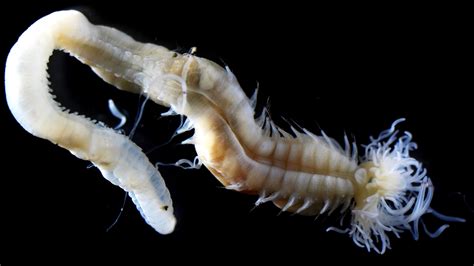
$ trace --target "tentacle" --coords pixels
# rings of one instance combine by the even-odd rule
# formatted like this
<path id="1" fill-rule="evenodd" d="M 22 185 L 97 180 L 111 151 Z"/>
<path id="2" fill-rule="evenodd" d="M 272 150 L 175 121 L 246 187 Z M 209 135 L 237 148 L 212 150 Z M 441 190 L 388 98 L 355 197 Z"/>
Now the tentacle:
<path id="1" fill-rule="evenodd" d="M 416 241 L 419 237 L 419 222 L 421 222 L 427 234 L 432 237 L 436 237 L 444 231 L 448 226 L 444 225 L 433 233 L 429 232 L 421 220 L 423 215 L 430 213 L 442 220 L 448 222 L 465 222 L 462 218 L 446 216 L 434 211 L 430 206 L 434 192 L 434 188 L 430 178 L 426 174 L 426 170 L 423 165 L 411 156 L 409 152 L 416 148 L 416 143 L 412 143 L 412 135 L 408 132 L 404 132 L 404 136 L 398 137 L 397 124 L 406 120 L 402 118 L 395 121 L 389 129 L 382 131 L 377 138 L 371 137 L 371 143 L 365 146 L 366 154 L 362 158 L 362 162 L 354 175 L 356 183 L 355 206 L 352 212 L 352 228 L 349 233 L 355 243 L 360 246 L 365 246 L 368 250 L 373 249 L 379 253 L 383 253 L 390 248 L 390 241 L 388 233 L 393 232 L 398 238 L 400 232 L 407 231 L 411 232 Z"/>
<path id="2" fill-rule="evenodd" d="M 126 116 L 121 112 L 120 111 L 115 104 L 115 102 L 111 99 L 108 100 L 108 105 L 109 109 L 113 116 L 114 116 L 120 120 L 120 122 L 113 128 L 116 130 L 118 130 L 122 128 L 125 124 L 127 120 Z"/>

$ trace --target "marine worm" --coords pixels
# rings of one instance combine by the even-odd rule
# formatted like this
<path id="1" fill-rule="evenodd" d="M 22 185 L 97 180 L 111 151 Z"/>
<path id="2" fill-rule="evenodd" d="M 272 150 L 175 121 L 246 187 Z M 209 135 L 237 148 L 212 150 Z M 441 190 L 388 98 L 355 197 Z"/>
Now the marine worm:
<path id="1" fill-rule="evenodd" d="M 198 167 L 201 163 L 227 188 L 259 196 L 256 205 L 271 201 L 283 211 L 314 216 L 339 212 L 351 212 L 350 227 L 343 229 L 332 227 L 328 229 L 349 235 L 358 246 L 384 253 L 390 246 L 390 232 L 397 236 L 408 230 L 418 239 L 418 224 L 424 214 L 430 213 L 445 221 L 463 221 L 463 219 L 441 215 L 430 208 L 434 190 L 424 166 L 409 154 L 416 146 L 409 132 L 400 133 L 395 127 L 404 119 L 399 119 L 366 146 L 363 155 L 359 154 L 356 144 L 345 138 L 344 147 L 323 133 L 319 136 L 303 128 L 291 127 L 292 132 L 287 132 L 276 125 L 264 110 L 260 116 L 255 116 L 256 93 L 250 99 L 243 91 L 230 69 L 190 53 L 181 54 L 154 44 L 137 42 L 129 36 L 113 28 L 93 25 L 79 11 L 58 11 L 40 19 L 24 32 L 9 53 L 5 73 L 5 86 L 8 105 L 13 115 L 25 130 L 38 137 L 46 139 L 68 150 L 80 159 L 91 161 L 107 180 L 127 191 L 146 222 L 161 234 L 172 233 L 176 224 L 170 194 L 161 175 L 139 147 L 118 131 L 79 115 L 67 112 L 54 99 L 49 86 L 47 64 L 54 50 L 63 50 L 90 67 L 103 80 L 122 90 L 142 94 L 154 102 L 170 108 L 169 114 L 183 115 L 187 119 L 177 133 L 194 129 L 194 134 L 186 143 L 195 145 L 197 159 L 194 163 L 184 159 L 178 163 Z M 432 236 L 438 236 L 447 226 L 441 226 Z"/>

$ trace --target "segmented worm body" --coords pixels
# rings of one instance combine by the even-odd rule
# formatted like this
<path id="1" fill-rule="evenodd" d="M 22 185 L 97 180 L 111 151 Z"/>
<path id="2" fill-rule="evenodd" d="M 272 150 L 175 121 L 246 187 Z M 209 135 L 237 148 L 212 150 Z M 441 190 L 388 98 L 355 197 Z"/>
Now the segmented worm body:
<path id="1" fill-rule="evenodd" d="M 63 50 L 88 65 L 105 81 L 122 90 L 143 94 L 151 100 L 170 109 L 170 113 L 187 116 L 187 120 L 178 133 L 194 128 L 195 134 L 186 142 L 195 146 L 199 159 L 226 188 L 260 196 L 255 205 L 270 201 L 285 211 L 308 215 L 330 214 L 339 208 L 341 212 L 351 209 L 351 226 L 345 230 L 334 228 L 329 229 L 349 234 L 357 245 L 383 253 L 391 245 L 387 232 L 397 234 L 409 229 L 417 238 L 419 218 L 426 213 L 436 213 L 429 207 L 433 193 L 433 187 L 422 165 L 408 154 L 415 146 L 408 131 L 398 139 L 395 127 L 399 120 L 367 145 L 364 156 L 359 157 L 355 143 L 350 143 L 346 136 L 344 149 L 334 140 L 324 135 L 318 136 L 303 128 L 293 128 L 290 134 L 275 125 L 265 111 L 255 119 L 256 93 L 249 99 L 242 90 L 236 78 L 230 70 L 192 54 L 180 54 L 157 45 L 137 42 L 127 35 L 112 28 L 93 25 L 78 11 L 63 11 L 50 14 L 33 24 L 19 39 L 9 54 L 5 75 L 7 101 L 12 113 L 20 124 L 33 135 L 49 140 L 69 150 L 79 158 L 91 161 L 109 181 L 127 191 L 147 223 L 162 234 L 172 233 L 176 224 L 170 195 L 160 174 L 137 145 L 125 136 L 112 129 L 81 116 L 64 111 L 51 95 L 48 83 L 47 64 L 54 49 Z M 443 227 L 434 234 L 441 233 Z"/>

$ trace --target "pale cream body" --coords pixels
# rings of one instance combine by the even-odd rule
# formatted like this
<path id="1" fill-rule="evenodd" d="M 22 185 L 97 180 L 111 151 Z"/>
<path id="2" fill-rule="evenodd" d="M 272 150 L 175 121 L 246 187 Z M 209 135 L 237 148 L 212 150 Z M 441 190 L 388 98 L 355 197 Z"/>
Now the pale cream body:
<path id="1" fill-rule="evenodd" d="M 395 136 L 393 127 L 377 140 L 384 145 L 371 144 L 364 162 L 360 164 L 356 153 L 347 140 L 345 150 L 327 136 L 317 136 L 304 129 L 290 134 L 278 128 L 265 116 L 255 119 L 254 100 L 246 96 L 232 72 L 208 60 L 189 54 L 180 54 L 157 45 L 137 42 L 127 35 L 112 28 L 93 25 L 78 11 L 62 11 L 53 13 L 39 20 L 26 31 L 12 49 L 7 60 L 5 78 L 8 105 L 18 122 L 33 135 L 49 140 L 69 150 L 79 158 L 92 161 L 109 181 L 127 191 L 147 222 L 160 233 L 172 233 L 176 222 L 169 193 L 159 172 L 149 161 L 140 148 L 125 136 L 83 117 L 63 111 L 53 99 L 48 84 L 47 63 L 54 49 L 63 50 L 91 67 L 102 79 L 122 90 L 143 94 L 156 103 L 169 107 L 178 114 L 186 116 L 196 132 L 189 142 L 194 144 L 199 158 L 220 182 L 229 188 L 248 193 L 261 195 L 257 203 L 272 201 L 283 210 L 309 215 L 331 212 L 340 207 L 343 212 L 352 204 L 353 228 L 349 233 L 357 244 L 375 247 L 371 237 L 382 237 L 383 251 L 389 242 L 383 233 L 400 227 L 406 229 L 408 223 L 415 221 L 428 209 L 430 198 L 427 206 L 419 204 L 416 214 L 387 214 L 398 217 L 398 222 L 379 225 L 384 219 L 377 218 L 381 200 L 400 197 L 411 182 L 429 183 L 422 174 L 412 175 L 410 168 L 422 169 L 421 165 L 413 163 L 407 152 L 411 149 L 411 136 L 392 149 L 390 139 L 387 145 L 381 141 Z M 426 184 L 413 194 L 417 201 L 425 201 Z M 397 208 L 412 204 L 404 199 Z"/>

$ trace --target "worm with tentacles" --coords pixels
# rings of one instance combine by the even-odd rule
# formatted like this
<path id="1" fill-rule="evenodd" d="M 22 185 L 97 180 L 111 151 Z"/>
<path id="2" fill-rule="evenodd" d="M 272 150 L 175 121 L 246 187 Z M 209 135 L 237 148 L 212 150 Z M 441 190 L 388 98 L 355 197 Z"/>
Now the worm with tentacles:
<path id="1" fill-rule="evenodd" d="M 400 135 L 395 126 L 404 119 L 396 121 L 365 147 L 365 155 L 359 156 L 356 145 L 345 138 L 344 148 L 323 133 L 318 136 L 301 127 L 291 127 L 292 133 L 284 131 L 272 122 L 265 110 L 255 119 L 256 92 L 250 99 L 246 96 L 232 72 L 211 61 L 190 54 L 180 54 L 157 45 L 138 42 L 114 28 L 93 25 L 78 11 L 63 11 L 53 13 L 39 20 L 24 32 L 9 53 L 5 73 L 6 96 L 9 108 L 18 122 L 31 134 L 48 140 L 66 149 L 79 158 L 91 161 L 107 180 L 127 191 L 146 222 L 161 234 L 172 233 L 176 224 L 170 194 L 159 172 L 137 145 L 118 131 L 79 115 L 68 112 L 55 101 L 49 86 L 47 64 L 54 50 L 63 50 L 91 67 L 93 71 L 105 81 L 124 91 L 144 94 L 149 99 L 170 109 L 169 113 L 188 117 L 178 132 L 194 129 L 196 133 L 185 143 L 194 144 L 198 156 L 195 165 L 203 164 L 227 188 L 259 196 L 256 205 L 271 201 L 284 211 L 305 215 L 331 214 L 336 210 L 352 214 L 349 228 L 327 228 L 350 235 L 356 245 L 384 253 L 390 246 L 389 233 L 399 236 L 403 231 L 409 231 L 418 239 L 418 228 L 422 215 L 430 213 L 445 221 L 464 221 L 460 218 L 450 217 L 435 212 L 430 206 L 433 194 L 433 185 L 421 163 L 409 155 L 416 146 L 409 132 Z M 439 235 L 449 225 L 443 225 L 434 233 L 426 232 L 433 237 Z"/>

